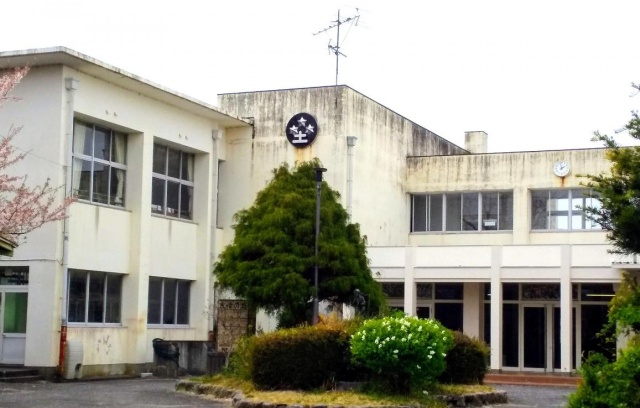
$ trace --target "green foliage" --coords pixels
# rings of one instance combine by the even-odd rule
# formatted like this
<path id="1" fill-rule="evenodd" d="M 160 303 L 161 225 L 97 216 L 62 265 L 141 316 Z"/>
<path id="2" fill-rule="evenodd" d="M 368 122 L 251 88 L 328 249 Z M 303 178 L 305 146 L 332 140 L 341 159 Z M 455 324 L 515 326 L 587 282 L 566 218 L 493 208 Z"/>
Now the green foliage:
<path id="1" fill-rule="evenodd" d="M 252 377 L 252 364 L 253 354 L 255 347 L 255 336 L 245 336 L 236 343 L 235 350 L 230 356 L 228 368 L 227 368 L 225 373 L 231 376 L 244 380 L 250 380 Z"/>
<path id="2" fill-rule="evenodd" d="M 615 296 L 610 303 L 608 317 L 608 324 L 603 333 L 608 330 L 610 333 L 630 335 L 640 333 L 640 287 L 638 281 L 638 277 L 625 273 L 622 281 L 617 291 Z"/>
<path id="3" fill-rule="evenodd" d="M 271 333 L 255 337 L 251 366 L 252 380 L 257 387 L 265 389 L 312 389 L 331 384 L 347 370 L 349 365 L 349 335 L 344 331 L 319 325 L 312 327 L 307 326 L 298 328 L 281 330 Z"/>
<path id="4" fill-rule="evenodd" d="M 317 159 L 313 161 L 299 164 L 291 170 L 286 164 L 273 171 L 273 178 L 265 188 L 259 192 L 253 205 L 235 214 L 235 237 L 233 243 L 225 248 L 214 268 L 214 274 L 219 285 L 246 299 L 254 307 L 260 307 L 269 312 L 283 313 L 280 326 L 293 326 L 309 321 L 312 304 L 308 300 L 314 296 L 315 228 L 316 185 L 314 168 L 321 166 Z M 361 236 L 358 224 L 349 224 L 347 213 L 339 202 L 339 194 L 323 181 L 321 197 L 321 216 L 318 263 L 319 271 L 319 299 L 349 303 L 356 288 L 366 294 L 368 303 L 367 313 L 375 315 L 385 302 L 380 285 L 372 277 L 366 254 L 366 238 Z"/>
<path id="5" fill-rule="evenodd" d="M 608 149 L 606 154 L 612 165 L 609 174 L 587 175 L 589 181 L 586 185 L 593 189 L 602 203 L 601 207 L 586 207 L 585 211 L 588 217 L 609 232 L 608 237 L 615 248 L 614 252 L 625 254 L 640 253 L 640 199 L 640 146 L 630 147 L 620 147 L 612 137 L 595 132 L 594 140 L 603 142 Z M 637 112 L 633 112 L 632 117 L 625 127 L 633 138 L 640 140 L 640 118 Z"/>
<path id="6" fill-rule="evenodd" d="M 576 392 L 570 396 L 568 408 L 625 408 L 638 407 L 640 399 L 640 345 L 635 345 L 625 350 L 616 361 L 610 363 L 602 354 L 593 354 L 583 364 L 581 368 L 583 380 Z"/>
<path id="7" fill-rule="evenodd" d="M 490 352 L 490 350 L 486 343 L 476 338 L 470 337 L 456 330 L 453 334 L 453 346 L 446 355 L 446 368 L 439 378 L 440 382 L 462 384 L 482 384 L 484 377 L 488 370 L 488 366 L 487 362 Z"/>
<path id="8" fill-rule="evenodd" d="M 388 383 L 393 392 L 409 392 L 411 385 L 434 382 L 445 368 L 445 360 L 446 354 L 453 344 L 452 332 L 435 320 L 406 317 L 388 317 L 365 321 L 361 328 L 351 338 L 351 352 L 353 362 L 368 369 L 374 377 Z"/>

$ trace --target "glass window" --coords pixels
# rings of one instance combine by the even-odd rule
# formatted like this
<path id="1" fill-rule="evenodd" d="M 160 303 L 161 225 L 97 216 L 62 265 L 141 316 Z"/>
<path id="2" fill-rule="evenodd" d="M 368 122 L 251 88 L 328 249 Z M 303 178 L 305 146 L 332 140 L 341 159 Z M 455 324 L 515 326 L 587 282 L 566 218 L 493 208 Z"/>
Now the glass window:
<path id="1" fill-rule="evenodd" d="M 382 285 L 382 290 L 385 295 L 390 298 L 404 298 L 404 282 L 384 282 L 380 285 Z"/>
<path id="2" fill-rule="evenodd" d="M 445 210 L 446 214 L 446 231 L 461 231 L 461 219 L 462 197 L 460 194 L 445 194 L 446 206 Z"/>
<path id="3" fill-rule="evenodd" d="M 69 323 L 121 323 L 122 275 L 92 271 L 70 270 L 68 286 L 68 309 L 67 318 Z"/>
<path id="4" fill-rule="evenodd" d="M 122 207 L 124 202 L 126 167 L 126 135 L 98 126 L 77 121 L 74 124 L 73 149 L 73 162 L 72 177 L 73 195 L 79 199 L 107 205 Z"/>
<path id="5" fill-rule="evenodd" d="M 194 155 L 156 144 L 154 148 L 152 189 L 152 212 L 157 214 L 184 219 L 192 219 L 193 213 L 193 171 Z"/>
<path id="6" fill-rule="evenodd" d="M 478 215 L 479 199 L 478 201 L 479 193 L 466 193 L 462 195 L 462 230 L 469 230 L 478 231 Z"/>
<path id="7" fill-rule="evenodd" d="M 189 320 L 190 286 L 190 281 L 155 277 L 150 277 L 149 286 L 147 321 L 148 324 L 179 325 L 189 325 Z"/>
<path id="8" fill-rule="evenodd" d="M 422 195 L 412 195 L 413 201 L 412 203 L 413 207 L 412 215 L 413 214 L 412 232 L 422 232 L 427 231 L 427 202 L 428 196 Z"/>
<path id="9" fill-rule="evenodd" d="M 435 299 L 440 300 L 463 300 L 463 283 L 435 283 Z"/>
<path id="10" fill-rule="evenodd" d="M 7 267 L 0 267 L 0 285 L 28 285 L 29 281 L 29 267 L 19 266 L 9 266 Z"/>
<path id="11" fill-rule="evenodd" d="M 566 189 L 564 190 L 554 190 L 532 191 L 531 196 L 532 219 L 530 227 L 534 230 L 570 230 L 601 229 L 598 224 L 588 219 L 583 209 L 589 207 L 600 208 L 600 201 L 596 198 L 592 198 L 589 190 L 579 189 Z"/>
<path id="12" fill-rule="evenodd" d="M 513 230 L 513 192 L 473 192 L 471 193 L 457 193 L 418 195 L 412 195 L 412 232 L 437 231 L 443 231 L 443 220 L 445 220 L 445 231 L 474 231 Z"/>

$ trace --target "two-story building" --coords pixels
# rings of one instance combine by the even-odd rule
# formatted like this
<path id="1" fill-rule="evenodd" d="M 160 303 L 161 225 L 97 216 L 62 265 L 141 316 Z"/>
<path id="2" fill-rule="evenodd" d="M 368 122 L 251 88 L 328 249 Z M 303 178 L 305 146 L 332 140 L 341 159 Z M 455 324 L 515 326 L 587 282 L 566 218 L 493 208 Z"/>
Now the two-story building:
<path id="1" fill-rule="evenodd" d="M 250 205 L 278 165 L 318 158 L 328 170 L 324 179 L 340 193 L 346 209 L 368 239 L 372 273 L 383 284 L 392 306 L 422 317 L 435 317 L 448 326 L 488 340 L 492 346 L 491 367 L 495 369 L 569 371 L 580 364 L 580 355 L 598 347 L 593 337 L 606 316 L 606 305 L 622 275 L 609 253 L 605 233 L 587 220 L 580 207 L 593 204 L 578 175 L 608 170 L 603 149 L 487 154 L 485 132 L 468 132 L 466 146 L 461 148 L 347 86 L 336 86 L 220 95 L 216 108 L 64 47 L 0 53 L 0 69 L 28 65 L 32 70 L 13 92 L 23 100 L 0 108 L 0 130 L 13 123 L 24 126 L 14 144 L 29 155 L 10 171 L 29 175 L 29 182 L 41 183 L 48 178 L 79 200 L 69 208 L 67 220 L 50 224 L 30 234 L 11 257 L 0 257 L 0 363 L 19 363 L 53 373 L 59 361 L 61 327 L 67 325 L 67 337 L 81 347 L 84 376 L 135 373 L 150 369 L 155 337 L 178 342 L 205 342 L 213 326 L 214 284 L 211 271 L 217 255 L 233 238 L 233 213 Z M 298 127 L 287 124 L 313 119 L 313 142 L 305 143 Z M 273 320 L 259 315 L 258 324 L 263 331 L 273 329 Z"/>

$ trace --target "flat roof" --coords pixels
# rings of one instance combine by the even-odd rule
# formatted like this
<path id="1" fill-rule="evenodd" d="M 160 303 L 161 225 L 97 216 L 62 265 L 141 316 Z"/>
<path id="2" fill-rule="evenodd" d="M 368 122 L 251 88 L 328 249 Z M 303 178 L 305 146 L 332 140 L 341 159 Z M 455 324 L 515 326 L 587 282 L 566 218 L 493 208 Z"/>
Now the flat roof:
<path id="1" fill-rule="evenodd" d="M 149 97 L 217 121 L 222 127 L 237 127 L 252 126 L 248 121 L 235 117 L 224 112 L 215 106 L 170 89 L 106 63 L 86 55 L 65 47 L 56 47 L 0 52 L 0 69 L 24 66 L 32 66 L 64 65 L 98 78 Z"/>

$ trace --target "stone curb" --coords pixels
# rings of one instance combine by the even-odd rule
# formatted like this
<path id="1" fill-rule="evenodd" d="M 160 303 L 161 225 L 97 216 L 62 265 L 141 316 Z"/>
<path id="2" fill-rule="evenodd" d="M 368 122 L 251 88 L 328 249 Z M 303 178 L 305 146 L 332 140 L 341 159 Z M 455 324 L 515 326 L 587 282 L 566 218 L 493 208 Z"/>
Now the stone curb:
<path id="1" fill-rule="evenodd" d="M 231 399 L 233 408 L 346 408 L 342 406 L 329 406 L 320 404 L 316 405 L 290 405 L 248 400 L 241 391 L 229 389 L 211 384 L 204 384 L 187 380 L 180 380 L 176 385 L 176 391 L 187 392 L 200 395 L 207 395 L 222 399 Z M 507 394 L 503 391 L 468 394 L 460 395 L 454 395 L 436 396 L 450 407 L 480 407 L 485 405 L 504 404 L 508 402 Z M 364 406 L 362 407 L 348 407 L 351 408 L 411 408 L 402 406 Z"/>

